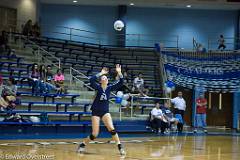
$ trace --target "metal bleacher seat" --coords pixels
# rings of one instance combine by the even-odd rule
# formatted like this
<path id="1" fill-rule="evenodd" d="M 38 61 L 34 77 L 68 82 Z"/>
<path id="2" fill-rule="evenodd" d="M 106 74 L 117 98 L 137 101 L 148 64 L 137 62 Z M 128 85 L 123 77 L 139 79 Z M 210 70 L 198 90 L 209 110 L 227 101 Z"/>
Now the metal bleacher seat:
<path id="1" fill-rule="evenodd" d="M 52 103 L 56 102 L 55 101 L 55 98 L 58 97 L 70 97 L 71 99 L 71 103 L 74 104 L 75 99 L 81 95 L 79 94 L 70 94 L 72 93 L 68 94 L 63 94 L 49 93 L 45 93 L 40 95 L 42 98 L 43 96 L 43 102 L 46 102 L 46 100 L 48 97 L 52 98 Z M 17 94 L 18 96 L 23 95 L 25 95 L 32 96 L 32 92 L 17 92 Z"/>
<path id="2" fill-rule="evenodd" d="M 36 101 L 21 101 L 21 105 L 28 105 L 28 111 L 31 111 L 33 106 L 36 105 L 53 105 L 57 108 L 55 109 L 57 113 L 58 111 L 59 113 L 59 108 L 60 106 L 64 106 L 64 111 L 67 112 L 68 108 L 68 107 L 73 106 L 82 106 L 84 110 L 84 112 L 87 112 L 87 107 L 91 104 L 89 103 L 80 103 L 64 102 L 52 102 Z"/>
<path id="3" fill-rule="evenodd" d="M 19 62 L 23 60 L 23 58 L 21 57 L 16 57 L 4 55 L 0 55 L 0 59 L 4 59 L 7 60 L 11 59 L 12 60 L 16 60 L 17 63 L 21 63 Z"/>

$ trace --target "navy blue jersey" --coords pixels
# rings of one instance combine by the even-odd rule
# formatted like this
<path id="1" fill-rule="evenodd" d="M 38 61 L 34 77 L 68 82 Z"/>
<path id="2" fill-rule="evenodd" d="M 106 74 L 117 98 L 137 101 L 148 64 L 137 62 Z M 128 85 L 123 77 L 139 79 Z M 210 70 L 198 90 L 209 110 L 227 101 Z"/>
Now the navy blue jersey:
<path id="1" fill-rule="evenodd" d="M 164 106 L 162 106 L 161 109 L 163 113 L 164 114 L 169 118 L 173 118 L 173 114 L 170 109 Z"/>
<path id="2" fill-rule="evenodd" d="M 112 84 L 108 85 L 106 89 L 104 91 L 100 84 L 99 85 L 96 81 L 99 76 L 98 74 L 96 75 L 91 77 L 90 79 L 90 83 L 91 87 L 95 89 L 97 92 L 97 94 L 92 105 L 91 110 L 94 112 L 109 112 L 109 100 L 111 91 L 113 91 L 119 89 L 123 84 L 123 77 L 120 77 L 120 79 Z"/>

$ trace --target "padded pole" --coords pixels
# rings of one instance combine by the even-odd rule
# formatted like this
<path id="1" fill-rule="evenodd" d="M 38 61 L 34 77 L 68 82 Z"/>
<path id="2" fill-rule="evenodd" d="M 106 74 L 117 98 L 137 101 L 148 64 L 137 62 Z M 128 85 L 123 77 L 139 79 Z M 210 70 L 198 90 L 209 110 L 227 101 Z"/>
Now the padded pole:
<path id="1" fill-rule="evenodd" d="M 234 95 L 233 102 L 234 100 L 233 105 L 233 124 L 232 128 L 235 129 L 237 129 L 239 124 L 237 123 L 239 123 L 239 119 L 238 115 L 240 111 L 240 92 L 235 92 Z"/>

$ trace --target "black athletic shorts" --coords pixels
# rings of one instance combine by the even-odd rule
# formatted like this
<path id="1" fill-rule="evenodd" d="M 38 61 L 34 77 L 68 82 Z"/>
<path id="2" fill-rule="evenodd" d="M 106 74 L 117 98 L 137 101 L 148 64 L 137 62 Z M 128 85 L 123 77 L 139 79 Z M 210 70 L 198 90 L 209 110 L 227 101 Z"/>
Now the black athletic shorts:
<path id="1" fill-rule="evenodd" d="M 96 116 L 101 118 L 106 114 L 110 112 L 102 111 L 92 111 L 92 116 Z"/>

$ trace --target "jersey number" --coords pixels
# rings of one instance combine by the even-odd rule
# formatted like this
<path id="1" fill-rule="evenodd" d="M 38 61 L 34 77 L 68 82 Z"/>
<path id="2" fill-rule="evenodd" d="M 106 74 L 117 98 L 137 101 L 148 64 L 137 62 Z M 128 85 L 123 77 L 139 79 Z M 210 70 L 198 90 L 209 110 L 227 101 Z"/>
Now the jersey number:
<path id="1" fill-rule="evenodd" d="M 100 100 L 107 100 L 107 97 L 105 93 L 103 93 L 100 98 Z"/>

